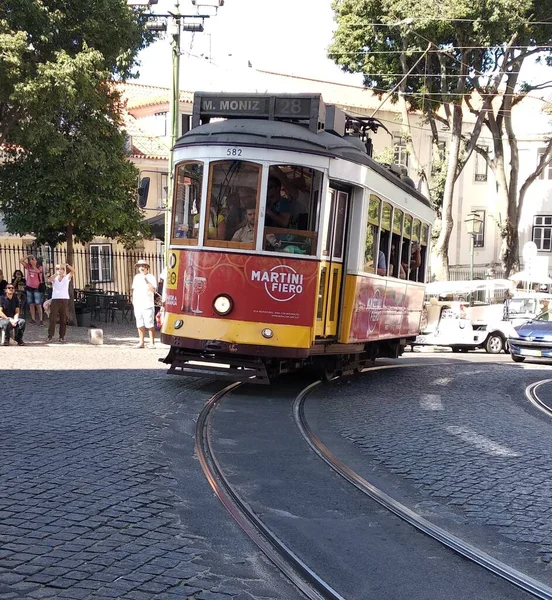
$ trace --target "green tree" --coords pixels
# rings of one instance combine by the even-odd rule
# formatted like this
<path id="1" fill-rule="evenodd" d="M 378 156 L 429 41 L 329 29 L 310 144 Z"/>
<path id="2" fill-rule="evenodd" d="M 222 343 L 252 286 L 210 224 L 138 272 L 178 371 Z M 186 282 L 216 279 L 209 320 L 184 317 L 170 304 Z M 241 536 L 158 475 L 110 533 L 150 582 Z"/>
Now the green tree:
<path id="1" fill-rule="evenodd" d="M 125 0 L 73 0 L 67 3 L 56 0 L 5 0 L 0 6 L 0 143 L 5 150 L 6 160 L 0 168 L 0 206 L 9 232 L 21 234 L 34 233 L 39 242 L 55 243 L 67 240 L 69 263 L 72 259 L 72 240 L 89 241 L 94 235 L 119 236 L 130 245 L 141 230 L 143 217 L 136 205 L 137 171 L 126 157 L 121 102 L 116 83 L 130 76 L 134 68 L 137 52 L 147 41 L 141 16 L 127 7 Z"/>
<path id="2" fill-rule="evenodd" d="M 441 225 L 436 246 L 438 279 L 448 278 L 448 247 L 453 225 L 453 198 L 455 182 L 473 152 L 485 150 L 477 145 L 483 126 L 489 127 L 494 143 L 494 164 L 489 163 L 495 174 L 507 217 L 503 258 L 507 271 L 511 270 L 518 252 L 517 229 L 521 207 L 518 184 L 519 160 L 515 136 L 509 120 L 513 106 L 535 87 L 527 86 L 522 89 L 517 85 L 521 65 L 532 56 L 550 50 L 551 33 L 548 0 L 492 0 L 477 3 L 458 0 L 333 0 L 338 26 L 328 55 L 346 71 L 363 73 L 365 85 L 381 97 L 386 93 L 391 101 L 399 102 L 404 127 L 409 132 L 411 111 L 422 111 L 426 117 L 435 145 L 441 141 L 440 126 L 447 131 L 446 160 L 439 160 L 446 168 L 446 177 L 430 187 L 442 190 L 440 217 Z M 413 145 L 409 144 L 409 152 L 421 178 L 430 183 L 431 177 L 420 164 Z M 510 166 L 508 173 L 501 145 L 504 133 L 510 148 Z M 467 110 L 475 114 L 475 124 L 467 134 L 464 129 Z M 552 158 L 549 152 L 540 167 L 544 168 Z M 475 94 L 479 94 L 478 102 L 468 100 Z M 525 183 L 537 177 L 537 171 Z M 497 99 L 504 99 L 502 107 Z M 491 114 L 496 109 L 494 121 Z"/>

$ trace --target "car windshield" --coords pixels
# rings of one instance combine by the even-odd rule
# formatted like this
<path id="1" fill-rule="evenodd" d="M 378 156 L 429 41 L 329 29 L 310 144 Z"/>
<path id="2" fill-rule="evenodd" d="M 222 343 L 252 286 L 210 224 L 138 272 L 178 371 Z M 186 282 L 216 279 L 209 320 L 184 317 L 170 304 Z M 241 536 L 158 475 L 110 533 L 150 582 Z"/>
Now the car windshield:
<path id="1" fill-rule="evenodd" d="M 546 310 L 537 316 L 534 320 L 541 321 L 552 321 L 552 310 Z"/>
<path id="2" fill-rule="evenodd" d="M 510 314 L 533 314 L 537 312 L 536 307 L 536 300 L 532 299 L 511 299 L 509 305 L 509 310 Z"/>

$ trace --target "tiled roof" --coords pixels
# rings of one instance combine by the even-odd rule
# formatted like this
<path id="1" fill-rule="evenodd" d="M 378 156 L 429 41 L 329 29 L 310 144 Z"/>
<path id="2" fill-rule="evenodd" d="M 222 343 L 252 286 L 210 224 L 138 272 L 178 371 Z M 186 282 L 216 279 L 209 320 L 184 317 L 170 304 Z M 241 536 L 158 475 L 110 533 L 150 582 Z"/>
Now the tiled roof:
<path id="1" fill-rule="evenodd" d="M 125 117 L 125 128 L 130 140 L 130 156 L 138 158 L 143 158 L 167 160 L 170 152 L 169 146 L 163 143 L 162 139 L 158 137 L 149 135 L 140 128 L 138 120 L 126 112 Z"/>
<path id="2" fill-rule="evenodd" d="M 170 98 L 170 89 L 165 87 L 146 85 L 135 83 L 127 83 L 120 86 L 122 96 L 127 101 L 127 109 L 129 109 L 168 103 Z M 184 102 L 193 103 L 193 92 L 180 90 L 180 102 Z"/>

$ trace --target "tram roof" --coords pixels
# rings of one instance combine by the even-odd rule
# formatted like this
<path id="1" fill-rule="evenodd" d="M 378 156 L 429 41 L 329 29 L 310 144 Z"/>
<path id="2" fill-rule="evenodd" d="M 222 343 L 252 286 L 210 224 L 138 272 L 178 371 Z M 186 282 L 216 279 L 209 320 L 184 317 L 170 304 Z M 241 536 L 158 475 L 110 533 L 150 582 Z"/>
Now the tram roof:
<path id="1" fill-rule="evenodd" d="M 324 131 L 316 133 L 301 125 L 279 121 L 272 121 L 252 119 L 230 119 L 208 123 L 195 127 L 178 139 L 174 149 L 200 145 L 236 145 L 316 154 L 349 161 L 367 166 L 426 205 L 430 206 L 428 199 L 414 188 L 403 181 L 393 173 L 377 162 L 346 138 Z"/>

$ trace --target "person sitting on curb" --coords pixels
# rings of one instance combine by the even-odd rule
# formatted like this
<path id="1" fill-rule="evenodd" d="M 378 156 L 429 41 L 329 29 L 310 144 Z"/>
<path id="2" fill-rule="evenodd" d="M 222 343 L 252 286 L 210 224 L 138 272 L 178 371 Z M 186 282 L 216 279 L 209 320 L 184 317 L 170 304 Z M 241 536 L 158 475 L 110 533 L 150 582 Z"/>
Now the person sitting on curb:
<path id="1" fill-rule="evenodd" d="M 14 328 L 14 335 L 17 345 L 21 346 L 25 345 L 23 341 L 23 336 L 25 329 L 25 320 L 19 317 L 20 302 L 15 293 L 14 285 L 9 283 L 6 287 L 6 291 L 4 296 L 0 297 L 0 330 L 4 330 L 4 346 L 9 346 L 10 338 L 10 331 Z"/>

